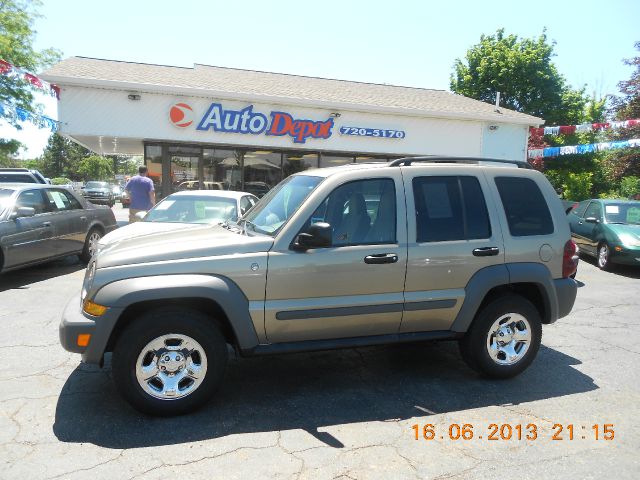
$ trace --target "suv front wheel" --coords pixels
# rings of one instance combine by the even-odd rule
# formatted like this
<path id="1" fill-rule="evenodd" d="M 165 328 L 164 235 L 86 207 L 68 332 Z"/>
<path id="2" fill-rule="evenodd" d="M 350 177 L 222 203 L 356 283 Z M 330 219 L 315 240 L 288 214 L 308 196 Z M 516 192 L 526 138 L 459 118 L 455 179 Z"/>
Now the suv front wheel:
<path id="1" fill-rule="evenodd" d="M 203 405 L 213 394 L 222 381 L 228 357 L 226 341 L 214 321 L 199 312 L 180 309 L 165 309 L 148 312 L 132 322 L 120 335 L 113 352 L 112 367 L 114 380 L 121 395 L 136 409 L 146 414 L 166 416 L 187 413 Z"/>
<path id="2" fill-rule="evenodd" d="M 533 304 L 522 296 L 513 294 L 495 299 L 486 305 L 477 315 L 469 330 L 460 342 L 460 347 L 463 359 L 473 369 L 487 376 L 497 378 L 507 378 L 515 376 L 525 370 L 535 358 L 540 346 L 542 330 L 541 321 L 539 313 Z"/>

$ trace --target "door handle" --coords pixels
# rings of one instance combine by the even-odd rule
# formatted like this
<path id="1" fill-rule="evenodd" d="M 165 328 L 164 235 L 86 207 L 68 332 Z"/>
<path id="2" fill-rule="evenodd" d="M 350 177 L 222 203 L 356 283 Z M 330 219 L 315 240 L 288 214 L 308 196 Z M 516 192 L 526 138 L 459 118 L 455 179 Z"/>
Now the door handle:
<path id="1" fill-rule="evenodd" d="M 476 256 L 480 257 L 487 256 L 495 256 L 499 254 L 499 248 L 497 247 L 483 247 L 481 248 L 477 248 L 472 251 L 473 255 Z"/>
<path id="2" fill-rule="evenodd" d="M 43 227 L 51 227 L 51 222 L 47 221 L 48 222 L 44 222 L 40 225 Z"/>
<path id="3" fill-rule="evenodd" d="M 387 253 L 385 254 L 377 254 L 369 255 L 364 258 L 364 262 L 368 264 L 375 264 L 396 263 L 398 260 L 398 256 L 395 254 Z"/>
<path id="4" fill-rule="evenodd" d="M 86 221 L 87 219 L 87 217 L 85 216 L 81 216 L 80 219 L 82 221 Z"/>

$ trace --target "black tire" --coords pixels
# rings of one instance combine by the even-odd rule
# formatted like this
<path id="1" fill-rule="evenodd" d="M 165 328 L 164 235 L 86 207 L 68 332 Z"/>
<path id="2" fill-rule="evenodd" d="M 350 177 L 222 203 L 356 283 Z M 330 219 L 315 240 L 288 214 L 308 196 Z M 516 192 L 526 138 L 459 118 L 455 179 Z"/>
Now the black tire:
<path id="1" fill-rule="evenodd" d="M 224 337 L 214 320 L 196 311 L 178 308 L 151 311 L 134 320 L 120 335 L 113 352 L 112 367 L 114 382 L 120 394 L 138 411 L 154 416 L 171 416 L 192 412 L 207 402 L 222 382 L 228 358 L 227 344 Z M 200 384 L 190 393 L 180 398 L 164 399 L 156 398 L 144 390 L 136 376 L 136 365 L 139 356 L 148 344 L 159 337 L 170 334 L 187 336 L 196 341 L 203 349 L 207 365 L 205 374 Z"/>
<path id="2" fill-rule="evenodd" d="M 88 232 L 84 245 L 82 253 L 79 255 L 79 259 L 85 264 L 89 262 L 93 254 L 92 247 L 92 242 L 94 241 L 98 242 L 103 235 L 102 231 L 99 228 L 95 227 Z"/>
<path id="3" fill-rule="evenodd" d="M 514 294 L 510 294 L 498 298 L 490 302 L 478 312 L 470 328 L 459 343 L 462 356 L 467 365 L 476 371 L 486 376 L 494 378 L 508 378 L 518 375 L 528 367 L 534 359 L 539 349 L 542 335 L 542 326 L 539 312 L 531 302 L 522 296 Z M 487 343 L 489 339 L 489 332 L 494 323 L 503 316 L 510 313 L 518 314 L 525 318 L 529 325 L 531 339 L 527 350 L 523 353 L 522 357 L 512 364 L 500 364 L 490 356 Z"/>
<path id="4" fill-rule="evenodd" d="M 610 248 L 607 243 L 603 242 L 598 245 L 596 256 L 596 263 L 599 268 L 604 271 L 607 271 L 611 270 L 612 263 L 611 262 L 611 252 Z"/>

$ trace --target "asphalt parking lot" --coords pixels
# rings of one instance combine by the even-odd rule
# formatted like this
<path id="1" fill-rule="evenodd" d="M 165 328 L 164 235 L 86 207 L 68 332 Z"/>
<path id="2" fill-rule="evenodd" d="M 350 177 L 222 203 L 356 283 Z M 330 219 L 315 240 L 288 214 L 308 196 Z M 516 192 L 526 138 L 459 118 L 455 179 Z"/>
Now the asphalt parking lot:
<path id="1" fill-rule="evenodd" d="M 582 260 L 577 277 L 582 285 L 572 315 L 544 328 L 543 346 L 535 363 L 522 375 L 506 382 L 480 379 L 461 362 L 455 343 L 404 345 L 231 361 L 223 388 L 208 406 L 194 414 L 170 419 L 147 418 L 132 410 L 117 394 L 111 382 L 109 358 L 104 369 L 80 364 L 79 356 L 65 352 L 58 343 L 58 322 L 66 300 L 79 290 L 84 268 L 74 257 L 0 276 L 0 319 L 4 329 L 0 341 L 0 478 L 47 479 L 125 478 L 156 479 L 172 477 L 220 479 L 269 478 L 325 479 L 498 478 L 638 478 L 640 442 L 640 376 L 638 369 L 640 354 L 640 270 L 602 271 Z M 423 425 L 433 424 L 433 440 L 423 439 Z M 470 425 L 474 438 L 462 439 L 462 426 Z M 520 424 L 523 439 L 517 439 Z"/>

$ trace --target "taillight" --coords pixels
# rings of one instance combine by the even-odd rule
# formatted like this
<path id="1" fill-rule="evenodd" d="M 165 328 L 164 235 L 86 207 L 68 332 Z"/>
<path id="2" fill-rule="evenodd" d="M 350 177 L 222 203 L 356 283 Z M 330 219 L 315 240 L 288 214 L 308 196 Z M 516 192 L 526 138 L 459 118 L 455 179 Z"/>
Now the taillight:
<path id="1" fill-rule="evenodd" d="M 563 259 L 562 274 L 563 278 L 568 278 L 577 271 L 577 269 L 579 258 L 577 252 L 577 246 L 572 240 L 568 240 L 564 246 Z"/>

